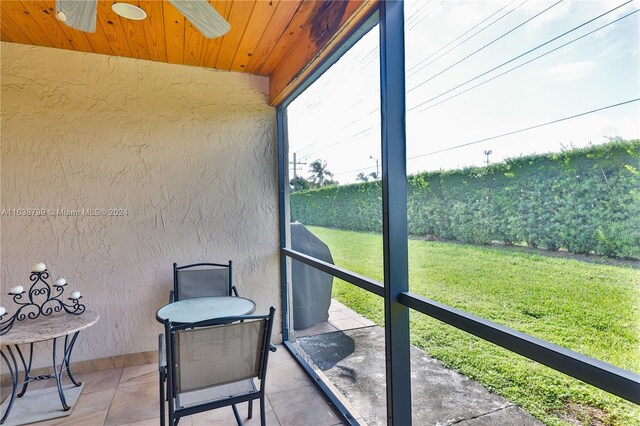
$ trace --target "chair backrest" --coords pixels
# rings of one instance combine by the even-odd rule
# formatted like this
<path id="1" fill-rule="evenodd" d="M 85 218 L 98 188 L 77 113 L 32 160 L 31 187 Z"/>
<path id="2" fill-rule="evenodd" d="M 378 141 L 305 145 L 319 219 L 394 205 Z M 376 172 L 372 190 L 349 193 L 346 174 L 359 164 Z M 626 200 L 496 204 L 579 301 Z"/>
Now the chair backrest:
<path id="1" fill-rule="evenodd" d="M 174 296 L 176 301 L 200 297 L 215 296 L 231 296 L 232 288 L 232 263 L 230 260 L 227 264 L 203 263 L 182 266 L 178 266 L 174 262 Z"/>
<path id="2" fill-rule="evenodd" d="M 275 308 L 271 307 L 269 315 L 231 317 L 172 327 L 169 324 L 167 332 L 170 337 L 170 344 L 172 349 L 173 385 L 179 394 L 213 387 L 252 378 L 259 378 L 263 385 L 270 344 L 270 339 Z"/>

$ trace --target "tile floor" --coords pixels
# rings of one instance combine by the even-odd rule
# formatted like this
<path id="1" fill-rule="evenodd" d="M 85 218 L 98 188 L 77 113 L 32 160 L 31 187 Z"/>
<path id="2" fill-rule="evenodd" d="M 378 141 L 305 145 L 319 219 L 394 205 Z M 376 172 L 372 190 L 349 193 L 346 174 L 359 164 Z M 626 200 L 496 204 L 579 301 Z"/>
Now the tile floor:
<path id="1" fill-rule="evenodd" d="M 70 416 L 45 422 L 39 422 L 34 425 L 41 426 L 47 425 L 108 426 L 123 425 L 150 426 L 159 424 L 157 363 L 139 366 L 113 369 L 77 375 L 78 379 L 86 383 L 85 387 Z M 279 345 L 278 350 L 270 355 L 266 386 L 266 395 L 267 424 L 271 426 L 282 425 L 324 425 L 329 426 L 342 424 L 339 418 L 334 412 L 284 347 Z M 179 425 L 189 426 L 209 425 L 236 425 L 231 408 L 226 407 L 215 410 L 183 418 Z M 253 420 L 246 420 L 247 404 L 241 404 L 238 408 L 245 424 L 249 426 L 260 424 L 259 403 L 255 400 Z M 55 385 L 47 382 L 35 382 L 30 390 Z"/>
<path id="2" fill-rule="evenodd" d="M 36 423 L 37 426 L 61 425 L 78 426 L 112 426 L 121 425 L 150 426 L 159 424 L 157 363 L 145 365 L 112 369 L 77 375 L 77 379 L 87 383 L 70 416 L 50 421 Z M 267 394 L 266 408 L 268 425 L 295 426 L 301 425 L 330 426 L 342 424 L 340 420 L 285 348 L 280 345 L 277 351 L 270 355 L 266 388 Z M 328 321 L 297 332 L 297 337 L 374 326 L 373 322 L 356 313 L 342 303 L 332 299 Z M 223 408 L 181 419 L 180 425 L 188 426 L 211 425 L 236 425 L 231 408 Z M 259 403 L 255 401 L 253 419 L 247 420 L 246 403 L 239 407 L 239 411 L 246 425 L 259 425 Z M 30 383 L 30 391 L 45 387 L 56 386 L 54 381 Z M 2 389 L 2 399 L 7 396 L 6 389 Z"/>

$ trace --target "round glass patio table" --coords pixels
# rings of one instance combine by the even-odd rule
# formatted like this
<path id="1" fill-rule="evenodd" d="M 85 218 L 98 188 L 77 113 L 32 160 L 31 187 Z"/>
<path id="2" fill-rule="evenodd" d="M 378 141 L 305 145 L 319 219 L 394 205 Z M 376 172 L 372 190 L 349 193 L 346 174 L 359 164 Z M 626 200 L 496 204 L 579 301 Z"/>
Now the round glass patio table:
<path id="1" fill-rule="evenodd" d="M 204 297 L 188 299 L 174 302 L 164 306 L 157 311 L 156 318 L 162 324 L 167 318 L 173 323 L 192 323 L 210 319 L 251 314 L 255 311 L 256 305 L 252 300 L 236 296 L 221 296 L 219 297 Z"/>

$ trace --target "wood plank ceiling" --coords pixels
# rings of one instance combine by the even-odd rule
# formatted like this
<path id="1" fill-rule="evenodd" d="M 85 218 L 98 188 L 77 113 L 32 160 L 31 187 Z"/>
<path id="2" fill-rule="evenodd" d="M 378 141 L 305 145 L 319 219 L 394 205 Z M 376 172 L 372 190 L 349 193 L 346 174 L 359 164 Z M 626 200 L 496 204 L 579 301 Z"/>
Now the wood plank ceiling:
<path id="1" fill-rule="evenodd" d="M 223 38 L 207 39 L 167 1 L 153 0 L 127 0 L 146 11 L 148 18 L 142 21 L 129 20 L 116 15 L 111 9 L 114 0 L 99 0 L 96 33 L 85 33 L 66 26 L 55 18 L 55 0 L 1 0 L 0 33 L 2 41 L 12 42 L 195 66 L 270 76 L 270 103 L 276 106 L 292 89 L 295 82 L 309 70 L 311 64 L 326 55 L 325 48 L 336 45 L 342 36 L 368 16 L 377 5 L 376 0 L 248 0 L 208 1 L 231 25 L 231 29 Z"/>

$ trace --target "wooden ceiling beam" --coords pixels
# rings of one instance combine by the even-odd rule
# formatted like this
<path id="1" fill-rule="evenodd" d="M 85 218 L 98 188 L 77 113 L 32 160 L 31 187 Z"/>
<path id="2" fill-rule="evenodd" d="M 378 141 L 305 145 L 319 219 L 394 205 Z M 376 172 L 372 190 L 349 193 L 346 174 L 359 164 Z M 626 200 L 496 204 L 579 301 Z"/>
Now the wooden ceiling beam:
<path id="1" fill-rule="evenodd" d="M 378 0 L 350 0 L 346 2 L 331 2 L 326 8 L 316 9 L 315 14 L 311 16 L 297 42 L 288 52 L 285 58 L 270 75 L 270 86 L 269 92 L 270 105 L 279 106 L 284 100 L 291 93 L 341 44 L 351 31 L 363 23 L 378 7 Z"/>

